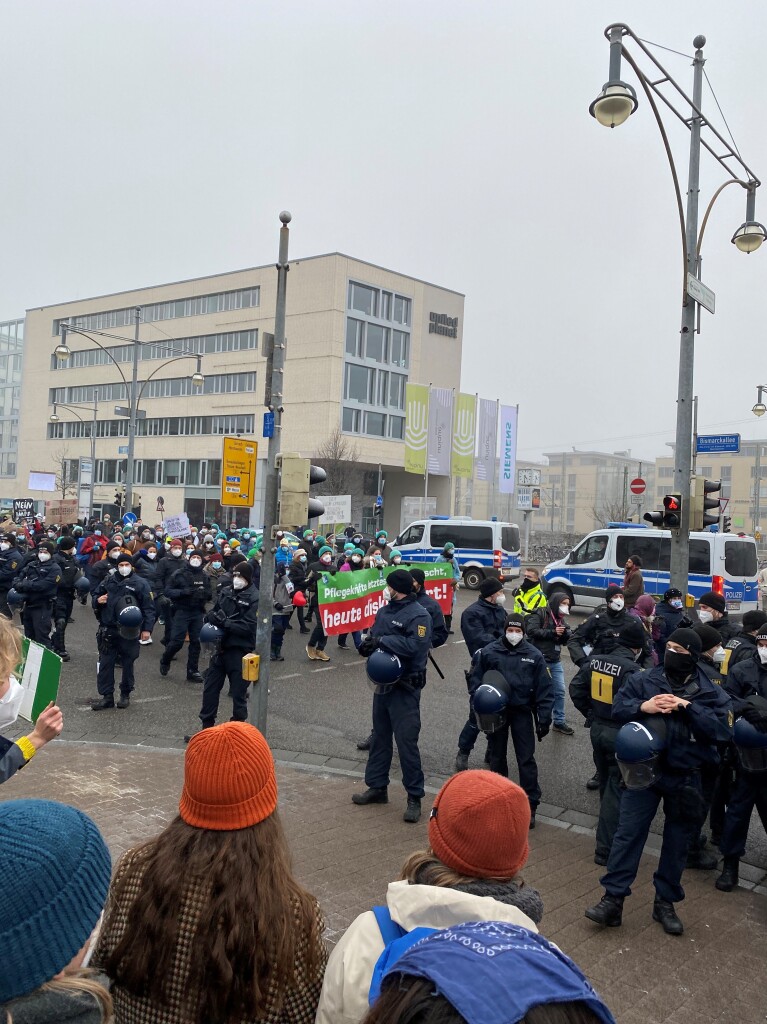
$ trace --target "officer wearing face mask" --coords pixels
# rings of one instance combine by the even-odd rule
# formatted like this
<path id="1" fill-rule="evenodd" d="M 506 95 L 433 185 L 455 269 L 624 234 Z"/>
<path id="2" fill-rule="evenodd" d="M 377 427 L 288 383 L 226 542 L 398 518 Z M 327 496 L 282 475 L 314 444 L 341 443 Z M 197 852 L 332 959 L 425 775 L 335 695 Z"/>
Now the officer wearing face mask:
<path id="1" fill-rule="evenodd" d="M 115 572 L 109 574 L 99 586 L 92 598 L 94 610 L 98 610 L 100 624 L 99 651 L 99 665 L 97 679 L 99 698 L 90 704 L 94 711 L 114 708 L 115 666 L 121 664 L 120 697 L 116 706 L 122 710 L 128 707 L 135 680 L 134 665 L 140 653 L 139 639 L 149 639 L 155 620 L 154 601 L 152 592 L 147 582 L 134 573 L 131 553 L 120 551 Z M 121 613 L 137 607 L 141 614 L 140 621 L 127 627 Z"/>
<path id="2" fill-rule="evenodd" d="M 742 631 L 725 642 L 724 647 L 725 654 L 722 663 L 722 674 L 727 675 L 732 668 L 740 662 L 751 658 L 756 648 L 756 636 L 760 630 L 767 622 L 767 614 L 760 610 L 750 610 L 743 615 L 742 622 Z"/>
<path id="3" fill-rule="evenodd" d="M 564 668 L 561 661 L 561 650 L 567 643 L 572 633 L 567 623 L 570 612 L 570 598 L 564 592 L 554 592 L 549 596 L 548 604 L 531 613 L 526 624 L 526 634 L 531 643 L 539 649 L 544 657 L 555 688 L 553 731 L 562 735 L 572 736 L 575 732 L 565 719 L 565 683 Z"/>
<path id="4" fill-rule="evenodd" d="M 542 590 L 537 570 L 528 567 L 524 571 L 523 581 L 514 592 L 515 597 L 514 604 L 514 612 L 524 615 L 534 612 L 546 606 L 547 600 Z"/>
<path id="5" fill-rule="evenodd" d="M 12 613 L 7 601 L 7 594 L 13 583 L 14 578 L 18 575 L 21 564 L 21 554 L 16 545 L 16 538 L 12 535 L 2 534 L 0 538 L 0 613 L 7 618 L 12 618 Z"/>
<path id="6" fill-rule="evenodd" d="M 488 746 L 490 770 L 508 777 L 507 746 L 511 738 L 518 769 L 520 785 L 527 795 L 531 812 L 530 828 L 535 828 L 535 812 L 541 797 L 535 753 L 536 734 L 539 742 L 550 732 L 554 700 L 554 686 L 543 656 L 525 637 L 525 616 L 513 613 L 506 618 L 503 637 L 482 648 L 474 655 L 469 676 L 469 687 L 472 694 L 483 682 L 484 675 L 492 670 L 500 671 L 509 686 L 510 695 L 505 724 L 490 734 Z"/>
<path id="7" fill-rule="evenodd" d="M 659 718 L 665 726 L 665 748 L 646 788 L 628 788 L 622 793 L 619 822 L 608 859 L 607 870 L 600 880 L 606 892 L 600 902 L 586 911 L 586 916 L 596 923 L 615 927 L 621 925 L 623 904 L 636 877 L 643 848 L 653 820 L 662 802 L 665 818 L 660 859 L 653 878 L 655 889 L 653 917 L 669 935 L 682 935 L 684 928 L 673 906 L 685 898 L 681 880 L 690 846 L 697 837 L 706 812 L 701 780 L 701 766 L 718 763 L 717 744 L 732 739 L 733 712 L 729 695 L 697 667 L 702 650 L 701 638 L 690 628 L 678 629 L 668 638 L 663 666 L 633 675 L 623 683 L 613 702 L 613 718 L 620 724 Z"/>
<path id="8" fill-rule="evenodd" d="M 682 592 L 676 588 L 669 588 L 663 594 L 655 609 L 655 618 L 652 625 L 652 641 L 659 665 L 663 663 L 666 641 L 669 635 L 677 628 L 692 626 L 692 622 L 685 613 Z"/>
<path id="9" fill-rule="evenodd" d="M 167 544 L 166 553 L 164 557 L 160 559 L 153 583 L 156 603 L 158 611 L 158 617 L 164 626 L 164 634 L 160 641 L 163 646 L 167 646 L 170 640 L 173 621 L 173 605 L 165 592 L 170 578 L 180 567 L 183 560 L 183 545 L 181 539 L 171 539 Z"/>
<path id="10" fill-rule="evenodd" d="M 460 628 L 471 660 L 477 651 L 503 636 L 507 617 L 505 607 L 506 597 L 501 580 L 486 577 L 479 586 L 479 598 L 467 607 L 461 615 Z M 459 736 L 455 766 L 456 772 L 468 769 L 470 755 L 480 733 L 471 703 L 470 676 L 468 670 L 465 674 L 469 696 L 469 716 Z"/>
<path id="11" fill-rule="evenodd" d="M 45 646 L 50 646 L 51 619 L 53 606 L 61 578 L 60 566 L 52 559 L 56 546 L 51 542 L 46 540 L 40 542 L 35 552 L 36 556 L 23 566 L 13 585 L 14 589 L 24 597 L 22 620 L 25 636 Z"/>
<path id="12" fill-rule="evenodd" d="M 739 634 L 741 628 L 730 621 L 726 607 L 726 600 L 721 594 L 711 591 L 700 596 L 698 606 L 698 618 L 701 624 L 712 625 L 719 633 L 725 647 L 730 639 Z"/>
<path id="13" fill-rule="evenodd" d="M 573 661 L 579 668 L 587 662 L 589 657 L 584 648 L 589 646 L 592 654 L 598 654 L 603 652 L 602 638 L 611 637 L 613 641 L 618 635 L 620 629 L 632 618 L 626 610 L 623 592 L 619 586 L 610 585 L 605 590 L 606 607 L 601 608 L 577 628 L 566 645 Z"/>
<path id="14" fill-rule="evenodd" d="M 188 559 L 178 558 L 178 568 L 167 577 L 163 593 L 170 601 L 173 609 L 171 635 L 160 662 L 160 674 L 165 676 L 169 673 L 171 661 L 182 648 L 187 634 L 189 639 L 187 658 L 186 680 L 200 684 L 204 680 L 199 670 L 200 643 L 199 638 L 206 604 L 212 597 L 211 579 L 203 572 L 203 557 L 197 549 L 192 548 Z"/>

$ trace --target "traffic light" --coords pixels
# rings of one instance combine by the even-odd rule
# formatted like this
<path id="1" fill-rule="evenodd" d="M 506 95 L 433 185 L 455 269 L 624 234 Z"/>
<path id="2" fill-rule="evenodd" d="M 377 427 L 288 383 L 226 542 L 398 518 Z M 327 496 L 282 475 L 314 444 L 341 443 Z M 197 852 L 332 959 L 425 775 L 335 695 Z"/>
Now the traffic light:
<path id="1" fill-rule="evenodd" d="M 311 465 L 310 460 L 293 453 L 285 453 L 278 457 L 278 467 L 280 471 L 280 501 L 279 524 L 286 526 L 297 526 L 323 514 L 325 510 L 324 504 L 317 499 L 309 496 L 310 487 L 326 481 L 326 473 L 323 468 Z"/>
<path id="2" fill-rule="evenodd" d="M 679 529 L 681 524 L 682 503 L 681 494 L 677 493 L 663 495 L 663 510 L 657 510 L 650 512 L 644 514 L 643 519 L 649 522 L 656 527 L 666 529 Z"/>
<path id="3" fill-rule="evenodd" d="M 731 517 L 724 514 L 723 519 L 723 533 L 731 533 Z"/>
<path id="4" fill-rule="evenodd" d="M 376 499 L 373 510 L 373 514 L 374 518 L 378 519 L 382 519 L 383 515 L 383 498 L 380 494 Z"/>
<path id="5" fill-rule="evenodd" d="M 694 480 L 694 491 L 692 498 L 690 531 L 701 531 L 707 527 L 718 524 L 720 515 L 720 503 L 718 497 L 707 497 L 717 493 L 721 488 L 721 480 L 717 481 L 708 480 L 697 476 Z M 714 515 L 707 511 L 716 509 L 716 514 Z"/>

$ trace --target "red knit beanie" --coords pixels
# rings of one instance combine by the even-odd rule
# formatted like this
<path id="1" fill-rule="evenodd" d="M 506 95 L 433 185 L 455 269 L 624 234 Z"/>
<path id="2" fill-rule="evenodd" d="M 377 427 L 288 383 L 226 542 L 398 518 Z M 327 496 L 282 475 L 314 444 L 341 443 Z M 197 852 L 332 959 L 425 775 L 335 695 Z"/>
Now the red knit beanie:
<path id="1" fill-rule="evenodd" d="M 265 738 L 255 727 L 243 722 L 228 722 L 215 727 L 204 729 L 192 737 L 186 750 L 184 784 L 179 805 L 180 816 L 188 825 L 211 830 L 236 830 L 249 827 L 269 817 L 277 807 L 277 786 L 273 756 Z"/>
<path id="2" fill-rule="evenodd" d="M 511 879 L 522 869 L 528 858 L 528 833 L 530 821 L 530 806 L 527 796 L 519 786 L 501 775 L 484 770 L 468 770 L 456 774 L 447 781 L 436 796 L 430 816 L 428 831 L 431 849 L 446 866 L 468 877 Z"/>
<path id="3" fill-rule="evenodd" d="M 180 538 L 175 538 L 171 541 L 170 546 L 171 548 L 178 547 L 183 548 L 183 544 Z"/>

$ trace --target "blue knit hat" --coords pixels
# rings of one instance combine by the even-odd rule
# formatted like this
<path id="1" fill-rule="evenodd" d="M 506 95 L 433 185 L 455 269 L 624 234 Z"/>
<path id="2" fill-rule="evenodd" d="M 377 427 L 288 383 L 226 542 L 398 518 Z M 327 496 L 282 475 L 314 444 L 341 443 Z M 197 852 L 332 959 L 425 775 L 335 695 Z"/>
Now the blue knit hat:
<path id="1" fill-rule="evenodd" d="M 111 874 L 111 857 L 105 842 L 94 822 L 86 815 L 73 807 L 50 801 L 25 799 L 0 803 L 0 876 L 3 880 L 0 918 L 2 934 L 2 967 L 0 971 L 0 1003 L 31 993 L 67 966 L 87 941 L 98 921 L 106 900 Z"/>

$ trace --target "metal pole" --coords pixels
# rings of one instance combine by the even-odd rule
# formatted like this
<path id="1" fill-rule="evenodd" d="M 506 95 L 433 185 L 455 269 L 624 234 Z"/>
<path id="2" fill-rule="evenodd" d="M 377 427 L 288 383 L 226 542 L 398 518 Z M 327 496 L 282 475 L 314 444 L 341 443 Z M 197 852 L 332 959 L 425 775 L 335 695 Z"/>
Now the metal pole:
<path id="1" fill-rule="evenodd" d="M 524 515 L 525 525 L 524 536 L 524 561 L 527 563 L 529 559 L 529 548 L 530 526 L 530 517 L 531 513 L 525 510 Z"/>
<path id="2" fill-rule="evenodd" d="M 124 512 L 132 511 L 133 491 L 135 441 L 137 417 L 137 389 L 139 345 L 140 307 L 135 308 L 135 325 L 132 358 L 132 379 L 129 400 L 130 415 L 129 419 L 128 448 L 125 488 L 125 505 Z"/>
<path id="3" fill-rule="evenodd" d="M 758 438 L 756 444 L 755 467 L 755 485 L 753 510 L 754 514 L 753 519 L 753 535 L 755 535 L 760 526 L 760 493 L 761 487 L 760 483 L 761 465 L 761 444 Z"/>
<path id="4" fill-rule="evenodd" d="M 695 316 L 697 304 L 687 295 L 685 278 L 683 288 L 675 448 L 674 490 L 681 494 L 682 510 L 680 529 L 672 531 L 671 544 L 670 585 L 686 593 L 688 587 L 690 506 L 692 418 Z M 686 272 L 696 277 L 696 255 L 698 223 L 701 117 L 693 112 L 690 123 L 690 140 L 686 224 Z M 706 41 L 703 35 L 696 37 L 692 44 L 696 47 L 694 60 L 693 103 L 701 111 L 704 57 L 701 50 Z"/>
<path id="5" fill-rule="evenodd" d="M 91 425 L 90 438 L 91 472 L 91 477 L 88 522 L 90 523 L 93 519 L 94 490 L 95 474 L 95 449 L 97 416 L 97 397 L 94 395 L 93 421 Z"/>
<path id="6" fill-rule="evenodd" d="M 281 432 L 284 403 L 283 386 L 285 351 L 286 289 L 287 284 L 289 232 L 288 225 L 292 218 L 290 212 L 280 212 L 281 227 L 280 234 L 274 331 L 274 348 L 271 387 L 271 399 L 275 420 L 273 437 L 269 440 L 264 495 L 264 515 L 256 651 L 260 657 L 259 680 L 254 686 L 249 712 L 250 720 L 262 733 L 266 732 L 271 649 L 275 555 L 272 532 L 278 521 L 278 503 L 279 491 L 277 461 L 281 446 Z"/>
<path id="7" fill-rule="evenodd" d="M 693 401 L 693 440 L 691 454 L 691 477 L 696 475 L 697 449 L 698 425 L 698 396 L 694 396 Z"/>

